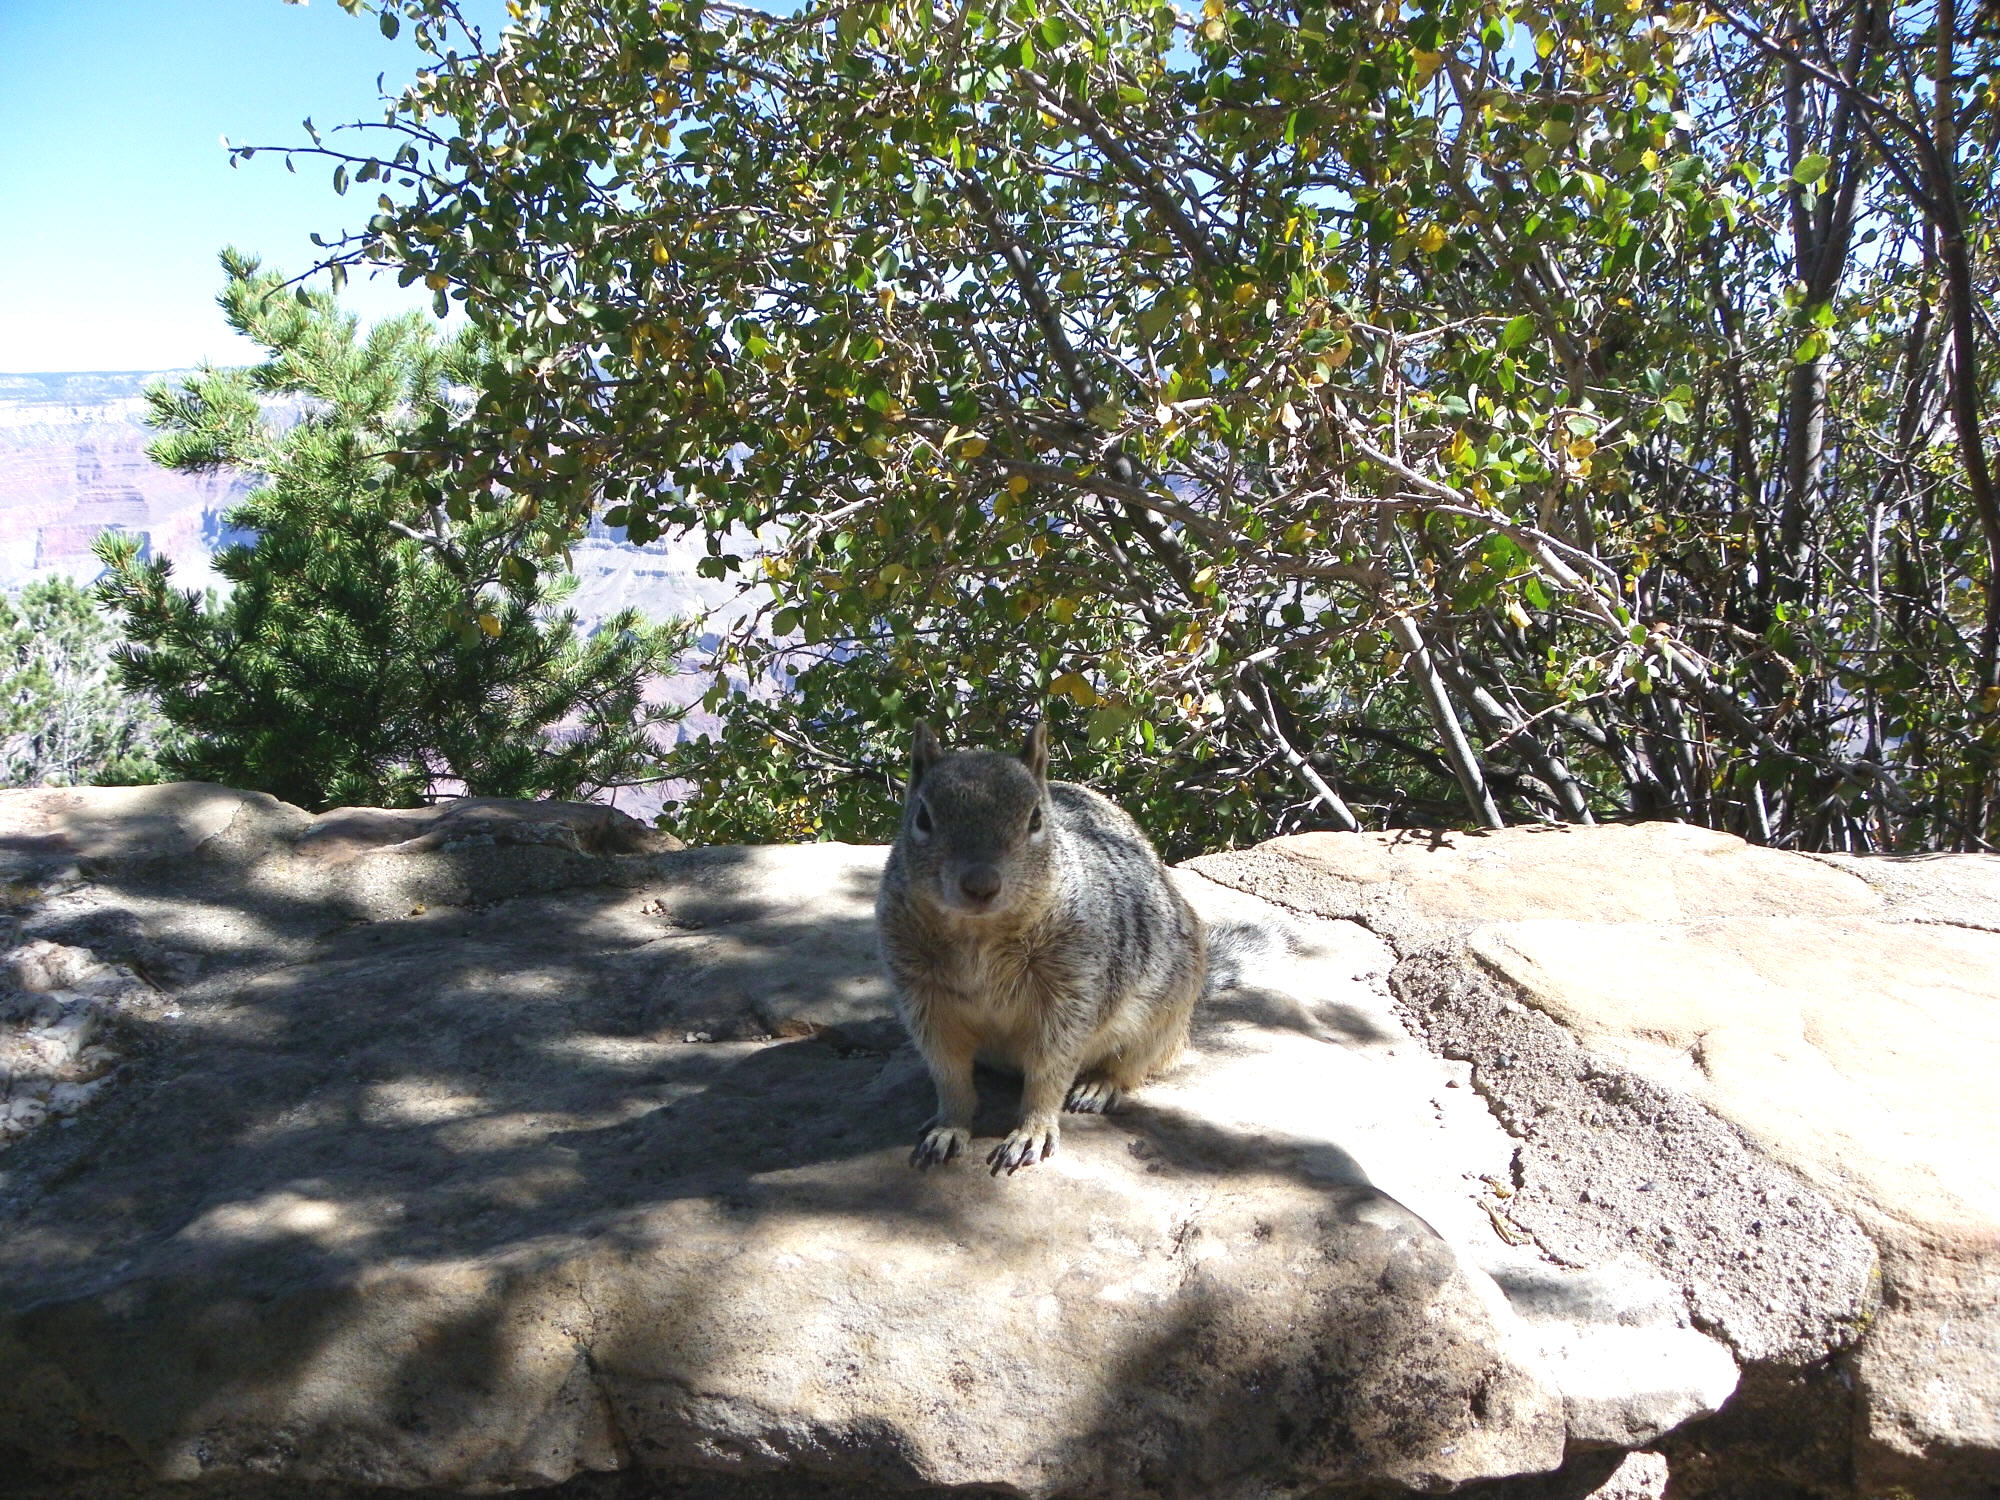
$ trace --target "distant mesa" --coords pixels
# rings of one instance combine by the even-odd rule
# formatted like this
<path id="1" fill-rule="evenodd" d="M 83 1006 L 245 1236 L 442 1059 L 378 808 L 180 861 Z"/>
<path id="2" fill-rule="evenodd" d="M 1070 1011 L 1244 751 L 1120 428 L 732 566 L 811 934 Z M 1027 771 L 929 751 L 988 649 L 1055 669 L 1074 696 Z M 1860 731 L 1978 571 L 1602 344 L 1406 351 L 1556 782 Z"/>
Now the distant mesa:
<path id="1" fill-rule="evenodd" d="M 256 480 L 239 474 L 185 475 L 160 469 L 145 454 L 155 434 L 146 424 L 143 391 L 150 383 L 187 376 L 188 370 L 0 374 L 0 588 L 15 590 L 36 579 L 60 575 L 87 582 L 102 571 L 91 549 L 100 532 L 113 529 L 140 536 L 144 555 L 171 559 L 178 585 L 195 588 L 224 586 L 211 557 L 224 546 L 255 539 L 226 523 L 225 514 L 254 488 Z M 580 586 L 572 601 L 587 629 L 628 606 L 656 619 L 688 614 L 728 602 L 734 586 L 697 576 L 700 542 L 662 541 L 640 548 L 600 521 L 593 524 L 572 552 Z"/>
<path id="2" fill-rule="evenodd" d="M 199 589 L 217 581 L 209 565 L 210 553 L 229 531 L 221 517 L 254 483 L 243 476 L 175 474 L 154 466 L 145 451 L 154 434 L 145 424 L 144 387 L 187 371 L 68 372 L 0 375 L 0 586 L 12 590 L 38 579 L 59 575 L 86 582 L 102 570 L 91 549 L 99 534 L 110 529 L 139 535 L 144 556 L 165 556 L 175 561 L 177 581 Z"/>
<path id="3" fill-rule="evenodd" d="M 195 373 L 189 368 L 149 371 L 10 373 L 0 375 L 0 406 L 28 405 L 95 406 L 122 399 L 137 399 L 151 382 Z"/>
<path id="4" fill-rule="evenodd" d="M 91 550 L 97 538 L 107 531 L 127 532 L 136 530 L 141 542 L 139 553 L 141 560 L 151 559 L 151 533 L 128 526 L 78 521 L 39 528 L 36 537 L 34 569 L 39 573 L 65 573 L 94 575 L 102 569 Z"/>

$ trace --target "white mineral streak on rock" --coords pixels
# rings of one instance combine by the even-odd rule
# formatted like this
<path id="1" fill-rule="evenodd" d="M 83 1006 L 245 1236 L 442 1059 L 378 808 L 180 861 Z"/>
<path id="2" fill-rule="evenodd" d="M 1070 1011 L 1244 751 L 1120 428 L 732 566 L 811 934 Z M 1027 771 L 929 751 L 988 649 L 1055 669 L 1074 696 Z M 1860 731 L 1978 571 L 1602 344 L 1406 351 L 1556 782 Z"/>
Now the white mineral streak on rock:
<path id="1" fill-rule="evenodd" d="M 1146 1094 L 1166 1108 L 1183 1099 L 1192 1117 L 1266 1138 L 1319 1180 L 1370 1184 L 1419 1215 L 1481 1274 L 1473 1279 L 1515 1356 L 1540 1367 L 1563 1393 L 1572 1440 L 1623 1446 L 1639 1443 L 1721 1406 L 1736 1386 L 1736 1367 L 1725 1347 L 1689 1327 L 1685 1311 L 1660 1274 L 1631 1257 L 1587 1272 L 1550 1266 L 1529 1244 L 1508 1244 L 1468 1184 L 1509 1179 L 1514 1142 L 1472 1091 L 1446 1092 L 1451 1066 L 1414 1044 L 1394 1010 L 1385 980 L 1396 959 L 1387 943 L 1355 922 L 1283 916 L 1255 898 L 1205 880 L 1183 882 L 1212 929 L 1224 963 L 1238 966 L 1237 989 L 1210 1002 L 1211 1014 L 1199 1064 Z M 1433 1106 L 1440 1097 L 1454 1100 L 1448 1111 Z"/>
<path id="2" fill-rule="evenodd" d="M 95 1044 L 103 1031 L 151 991 L 127 968 L 100 963 L 90 950 L 38 939 L 0 955 L 0 1148 L 44 1125 L 72 1119 L 102 1093 L 121 1057 L 113 1047 Z"/>

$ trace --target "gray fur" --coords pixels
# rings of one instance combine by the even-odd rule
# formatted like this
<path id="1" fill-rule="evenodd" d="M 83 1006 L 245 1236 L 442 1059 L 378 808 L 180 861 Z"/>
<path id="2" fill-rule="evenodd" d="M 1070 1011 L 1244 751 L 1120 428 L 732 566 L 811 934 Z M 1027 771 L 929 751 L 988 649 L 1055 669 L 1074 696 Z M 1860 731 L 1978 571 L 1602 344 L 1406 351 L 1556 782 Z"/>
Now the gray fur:
<path id="1" fill-rule="evenodd" d="M 1020 1070 L 1024 1078 L 1022 1120 L 986 1158 L 994 1172 L 1015 1170 L 1052 1154 L 1059 1139 L 1058 1111 L 1102 1112 L 1180 1053 L 1207 965 L 1202 923 L 1172 885 L 1143 831 L 1112 802 L 1077 784 L 1046 781 L 1046 733 L 1038 723 L 1020 757 L 981 751 L 945 753 L 927 726 L 918 725 L 901 830 L 890 853 L 876 903 L 880 946 L 897 993 L 898 1009 L 937 1086 L 938 1110 L 911 1156 L 916 1166 L 945 1162 L 969 1147 L 977 1099 L 972 1074 L 975 1057 Z"/>

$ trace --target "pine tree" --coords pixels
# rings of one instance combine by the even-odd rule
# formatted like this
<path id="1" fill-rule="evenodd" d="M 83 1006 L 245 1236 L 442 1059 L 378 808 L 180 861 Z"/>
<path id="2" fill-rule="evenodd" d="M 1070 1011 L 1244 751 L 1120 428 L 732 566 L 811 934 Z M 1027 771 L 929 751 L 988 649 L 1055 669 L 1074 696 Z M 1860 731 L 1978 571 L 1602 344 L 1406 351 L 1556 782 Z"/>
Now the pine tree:
<path id="1" fill-rule="evenodd" d="M 264 483 L 226 516 L 256 540 L 219 551 L 214 567 L 232 586 L 220 602 L 174 586 L 167 560 L 140 560 L 135 538 L 100 537 L 100 598 L 121 616 L 128 642 L 115 653 L 124 683 L 151 694 L 180 735 L 161 754 L 168 773 L 264 791 L 313 810 L 343 804 L 409 806 L 449 793 L 568 798 L 649 779 L 658 761 L 654 731 L 676 712 L 645 701 L 648 682 L 671 670 L 689 632 L 623 611 L 586 635 L 563 602 L 575 580 L 540 572 L 523 557 L 561 549 L 527 504 L 449 514 L 421 484 L 388 463 L 418 425 L 454 419 L 489 353 L 475 337 L 441 338 L 421 313 L 384 321 L 363 334 L 329 294 L 293 290 L 254 259 L 225 250 L 222 305 L 230 324 L 270 353 L 251 370 L 203 369 L 184 384 L 149 389 L 155 461 L 189 473 L 229 469 L 263 476 Z"/>
<path id="2" fill-rule="evenodd" d="M 118 634 L 82 588 L 64 577 L 29 584 L 12 600 L 0 596 L 0 781 L 9 786 L 124 784 L 154 779 L 158 772 L 151 753 L 160 725 L 146 701 L 121 690 L 112 673 L 111 653 Z"/>

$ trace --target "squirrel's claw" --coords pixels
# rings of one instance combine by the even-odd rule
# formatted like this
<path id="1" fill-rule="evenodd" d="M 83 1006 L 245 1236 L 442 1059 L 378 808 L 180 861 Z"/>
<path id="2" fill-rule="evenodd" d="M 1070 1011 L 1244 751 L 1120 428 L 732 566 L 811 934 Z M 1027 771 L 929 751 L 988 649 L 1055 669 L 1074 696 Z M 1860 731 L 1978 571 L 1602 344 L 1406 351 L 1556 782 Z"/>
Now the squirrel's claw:
<path id="1" fill-rule="evenodd" d="M 1015 1129 L 997 1145 L 987 1157 L 993 1176 L 1005 1170 L 1010 1176 L 1022 1167 L 1047 1159 L 1056 1149 L 1059 1133 L 1055 1126 L 1035 1127 L 1024 1125 Z"/>
<path id="2" fill-rule="evenodd" d="M 911 1153 L 910 1164 L 921 1169 L 946 1163 L 969 1148 L 971 1137 L 970 1131 L 961 1127 L 939 1125 L 928 1128 Z"/>
<path id="3" fill-rule="evenodd" d="M 1112 1112 L 1119 1098 L 1119 1090 L 1105 1079 L 1079 1080 L 1071 1086 L 1065 1100 L 1064 1109 L 1070 1112 L 1089 1114 L 1107 1114 Z"/>

